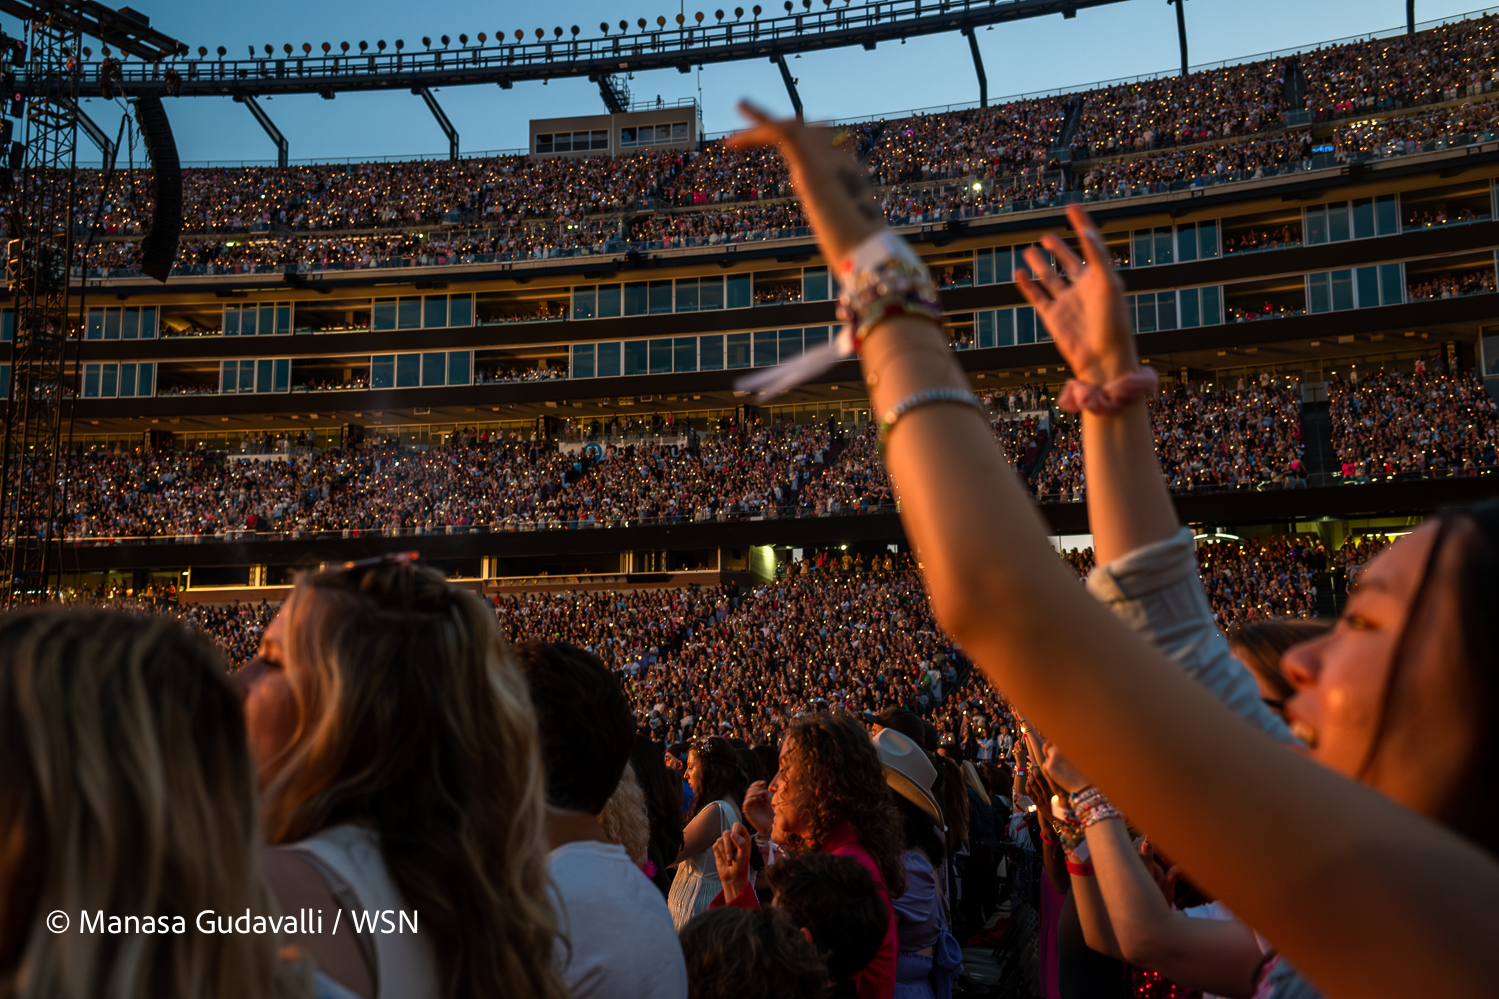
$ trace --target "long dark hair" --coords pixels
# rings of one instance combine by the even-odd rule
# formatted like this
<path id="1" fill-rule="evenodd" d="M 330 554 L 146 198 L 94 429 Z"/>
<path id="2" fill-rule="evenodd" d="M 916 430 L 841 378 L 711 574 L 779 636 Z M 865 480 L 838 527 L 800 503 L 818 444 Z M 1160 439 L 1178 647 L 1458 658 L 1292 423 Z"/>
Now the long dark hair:
<path id="1" fill-rule="evenodd" d="M 680 819 L 682 812 L 682 794 L 680 781 L 667 770 L 663 760 L 664 748 L 643 735 L 637 733 L 631 753 L 631 761 L 638 781 L 644 794 L 652 838 L 671 849 L 662 851 L 670 857 L 680 851 L 682 843 L 682 831 Z"/>
<path id="2" fill-rule="evenodd" d="M 726 799 L 734 803 L 737 808 L 741 806 L 748 784 L 739 754 L 725 738 L 714 736 L 693 740 L 689 746 L 689 752 L 697 755 L 703 767 L 702 786 L 694 801 L 689 821 L 708 805 L 721 799 Z"/>
<path id="3" fill-rule="evenodd" d="M 1413 596 L 1409 620 L 1422 610 L 1423 597 L 1429 598 L 1432 572 L 1448 541 L 1458 552 L 1453 584 L 1459 604 L 1459 638 L 1465 668 L 1477 708 L 1478 739 L 1449 800 L 1432 816 L 1495 854 L 1499 854 L 1499 724 L 1499 623 L 1493 609 L 1499 602 L 1499 501 L 1489 501 L 1475 508 L 1444 515 L 1421 586 Z M 1376 743 L 1386 728 L 1397 685 L 1396 673 L 1407 638 L 1404 634 L 1389 678 Z"/>
<path id="4" fill-rule="evenodd" d="M 851 824 L 861 845 L 870 853 L 892 898 L 905 891 L 905 875 L 901 857 L 905 847 L 904 827 L 891 790 L 886 784 L 879 756 L 863 725 L 847 712 L 838 712 L 802 715 L 789 723 L 786 736 L 805 787 L 811 828 L 782 844 L 793 855 L 819 851 L 838 826 L 845 822 Z"/>
<path id="5" fill-rule="evenodd" d="M 919 848 L 924 851 L 934 868 L 942 863 L 946 852 L 943 834 L 932 818 L 917 805 L 897 793 L 893 798 L 901 816 L 905 849 Z"/>

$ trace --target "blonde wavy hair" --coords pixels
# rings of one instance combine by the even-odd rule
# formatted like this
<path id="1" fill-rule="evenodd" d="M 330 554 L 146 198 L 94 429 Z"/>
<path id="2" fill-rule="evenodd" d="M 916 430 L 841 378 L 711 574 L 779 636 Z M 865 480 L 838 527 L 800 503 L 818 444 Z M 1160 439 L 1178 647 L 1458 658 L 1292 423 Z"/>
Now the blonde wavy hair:
<path id="1" fill-rule="evenodd" d="M 48 610 L 0 617 L 0 995 L 9 999 L 201 999 L 263 999 L 309 993 L 307 971 L 278 962 L 274 935 L 200 933 L 194 923 L 198 912 L 276 914 L 262 877 L 254 776 L 241 708 L 214 649 L 173 621 L 100 610 Z M 83 914 L 166 920 L 169 932 L 83 932 Z M 54 933 L 47 913 L 67 915 L 70 928 Z"/>
<path id="2" fill-rule="evenodd" d="M 424 938 L 431 940 L 444 996 L 519 995 L 561 999 L 568 994 L 553 960 L 558 920 L 548 897 L 543 778 L 537 732 L 524 679 L 512 661 L 493 614 L 478 597 L 448 582 L 439 572 L 408 562 L 388 562 L 302 576 L 285 603 L 287 680 L 299 709 L 299 723 L 265 792 L 263 814 L 268 842 L 290 844 L 342 823 L 362 824 L 376 831 L 386 868 L 408 904 L 419 911 Z"/>
<path id="3" fill-rule="evenodd" d="M 613 842 L 622 846 L 632 861 L 638 866 L 646 863 L 650 836 L 650 824 L 643 790 L 637 778 L 632 764 L 627 764 L 620 781 L 598 818 L 605 835 Z"/>

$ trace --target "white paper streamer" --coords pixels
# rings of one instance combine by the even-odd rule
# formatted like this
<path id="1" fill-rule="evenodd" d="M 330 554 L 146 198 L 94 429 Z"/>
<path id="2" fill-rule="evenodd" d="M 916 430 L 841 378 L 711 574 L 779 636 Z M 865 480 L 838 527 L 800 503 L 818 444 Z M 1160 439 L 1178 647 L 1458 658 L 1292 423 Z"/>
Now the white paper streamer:
<path id="1" fill-rule="evenodd" d="M 845 326 L 834 340 L 806 352 L 787 362 L 740 378 L 734 383 L 737 390 L 758 392 L 757 401 L 763 403 L 815 378 L 843 360 L 856 356 L 853 344 L 853 332 Z"/>

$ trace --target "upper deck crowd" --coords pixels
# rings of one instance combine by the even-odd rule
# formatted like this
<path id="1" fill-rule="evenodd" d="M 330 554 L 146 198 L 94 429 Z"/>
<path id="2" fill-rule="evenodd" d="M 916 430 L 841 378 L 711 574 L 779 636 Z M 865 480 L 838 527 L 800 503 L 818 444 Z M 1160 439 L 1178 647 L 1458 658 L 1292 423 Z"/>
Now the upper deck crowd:
<path id="1" fill-rule="evenodd" d="M 1128 196 L 1184 184 L 1198 186 L 1310 168 L 1319 153 L 1340 160 L 1417 152 L 1493 131 L 1492 93 L 1495 14 L 1449 24 L 1412 36 L 1328 46 L 1302 54 L 972 109 L 846 125 L 847 142 L 865 163 L 891 222 L 928 221 L 954 213 L 966 217 L 1048 203 L 1075 192 L 1086 199 Z M 807 223 L 778 154 L 763 150 L 731 150 L 721 141 L 707 141 L 698 149 L 587 157 L 507 155 L 461 159 L 274 167 L 192 168 L 184 171 L 184 232 L 176 268 L 180 274 L 414 266 L 526 259 L 636 247 L 674 247 L 805 236 Z M 96 275 L 135 273 L 136 244 L 154 212 L 146 173 L 120 172 L 103 193 L 101 171 L 83 171 L 82 205 L 101 206 L 104 235 L 90 250 L 87 266 Z M 1313 141 L 1311 123 L 1334 122 L 1333 135 Z"/>

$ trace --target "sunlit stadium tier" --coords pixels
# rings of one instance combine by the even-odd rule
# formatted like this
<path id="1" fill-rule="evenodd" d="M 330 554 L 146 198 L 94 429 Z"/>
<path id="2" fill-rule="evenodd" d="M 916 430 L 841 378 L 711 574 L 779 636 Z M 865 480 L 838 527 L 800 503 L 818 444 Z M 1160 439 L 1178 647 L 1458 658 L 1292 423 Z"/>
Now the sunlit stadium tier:
<path id="1" fill-rule="evenodd" d="M 107 233 L 75 276 L 80 336 L 61 536 L 70 572 L 164 574 L 173 584 L 281 586 L 298 567 L 410 548 L 488 587 L 563 577 L 579 587 L 628 580 L 766 578 L 794 551 L 907 551 L 855 361 L 764 405 L 735 388 L 745 374 L 790 360 L 836 336 L 836 288 L 777 156 L 702 139 L 698 108 L 687 102 L 624 114 L 533 122 L 528 154 L 447 161 L 191 171 L 186 187 L 187 230 L 177 268 L 164 286 L 139 276 L 133 262 L 144 189 L 105 201 Z M 1344 542 L 1399 531 L 1440 504 L 1488 495 L 1499 481 L 1499 339 L 1496 96 L 1483 74 L 1414 70 L 1408 42 L 1394 41 L 1206 71 L 1192 81 L 1154 80 L 976 109 L 848 124 L 847 145 L 866 164 L 889 220 L 927 262 L 941 289 L 944 327 L 1002 446 L 1060 536 L 1087 535 L 1087 485 L 1077 424 L 1054 404 L 1067 372 L 1013 279 L 1044 234 L 1067 230 L 1066 205 L 1088 206 L 1125 281 L 1140 355 L 1163 379 L 1150 411 L 1164 474 L 1184 519 L 1213 534 L 1315 534 L 1332 572 Z M 1423 35 L 1464 66 L 1491 41 L 1494 19 L 1473 19 Z"/>

